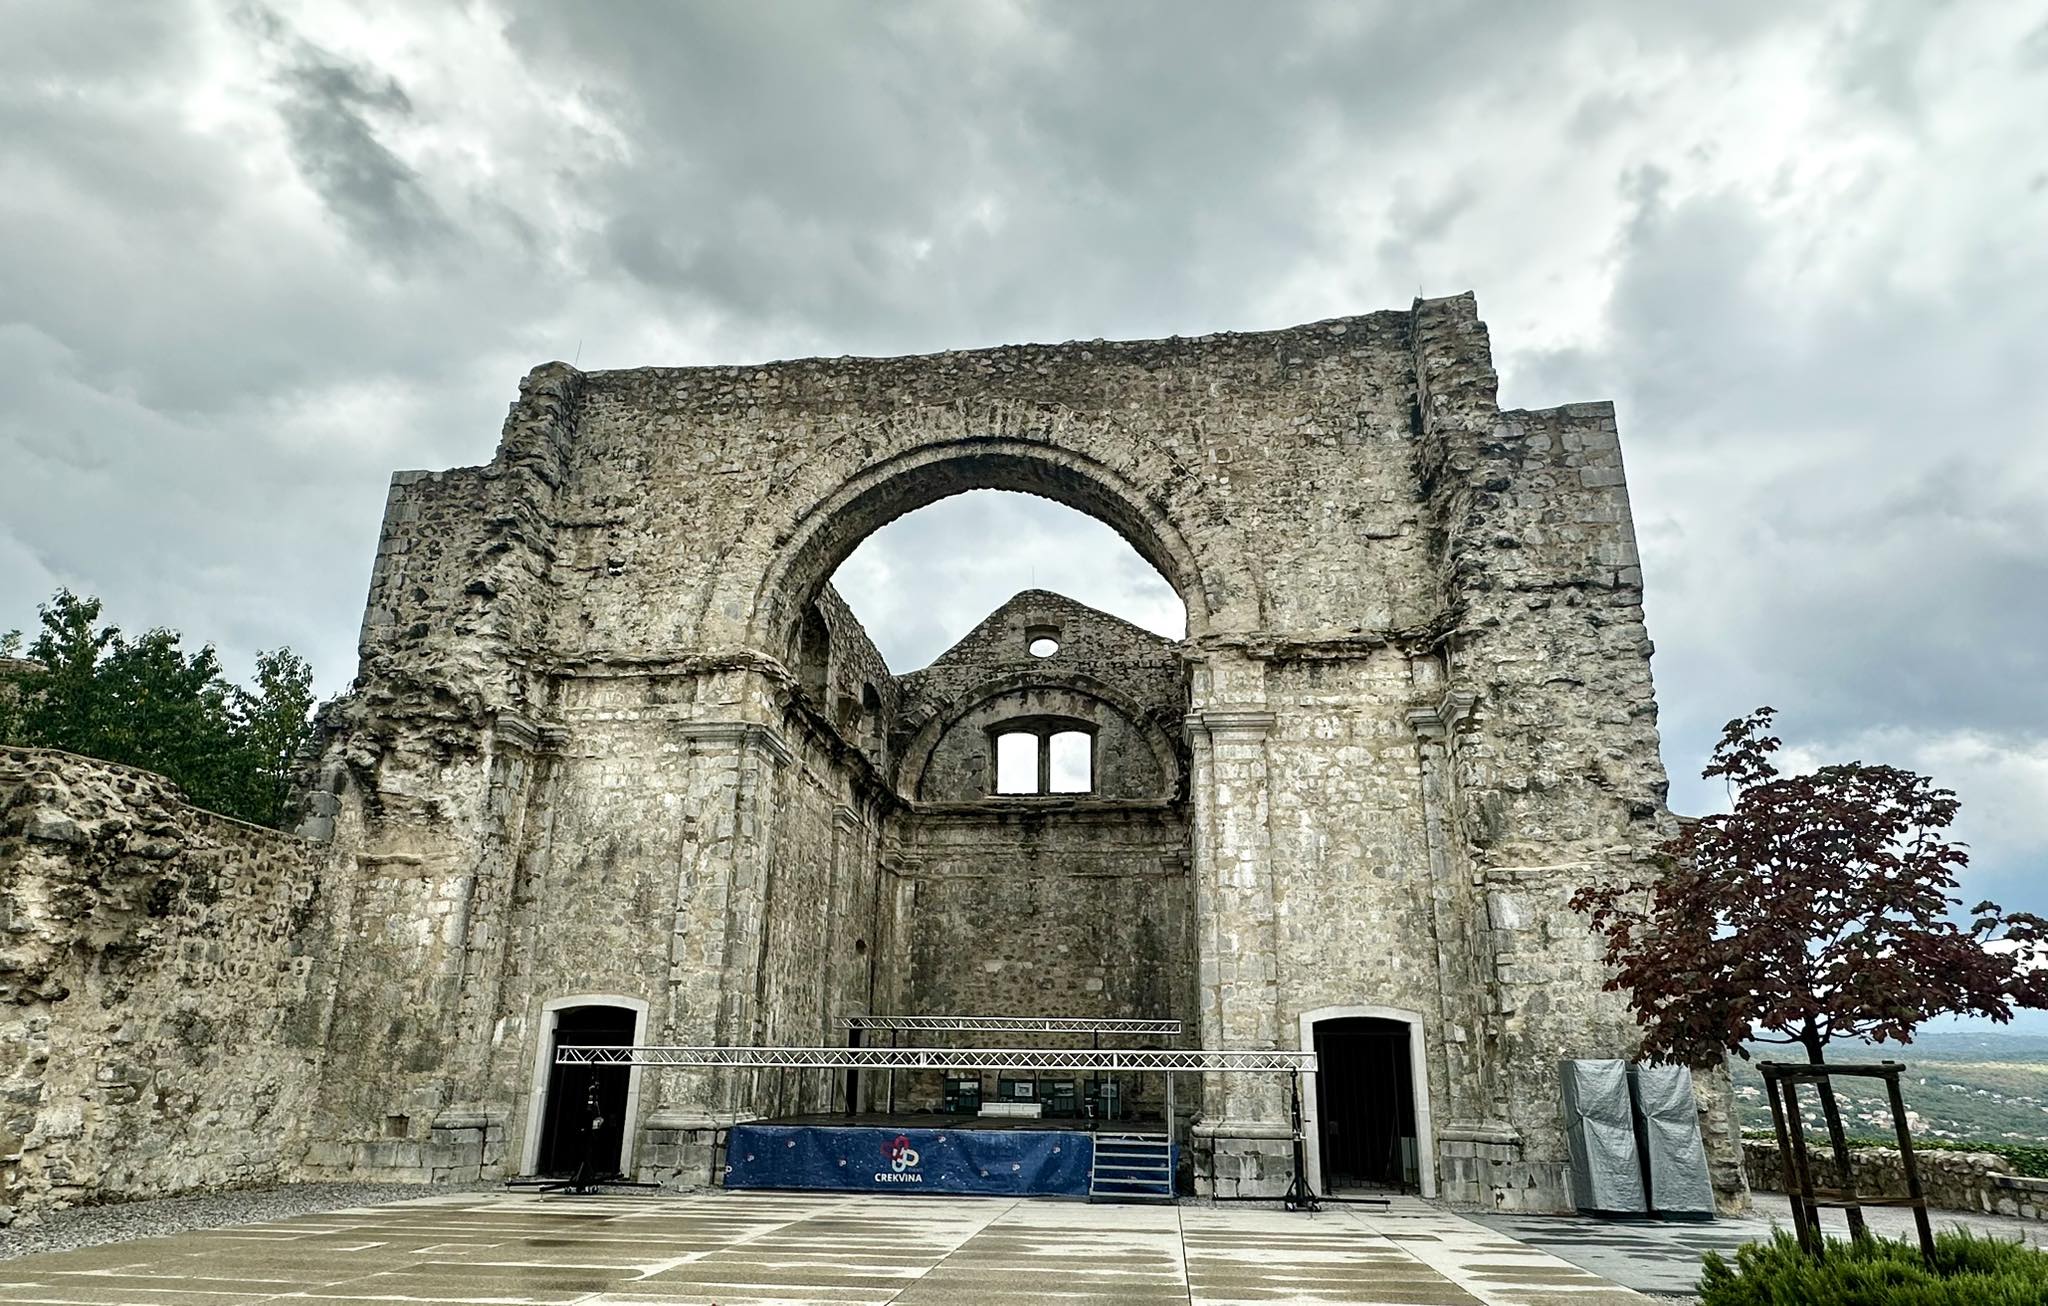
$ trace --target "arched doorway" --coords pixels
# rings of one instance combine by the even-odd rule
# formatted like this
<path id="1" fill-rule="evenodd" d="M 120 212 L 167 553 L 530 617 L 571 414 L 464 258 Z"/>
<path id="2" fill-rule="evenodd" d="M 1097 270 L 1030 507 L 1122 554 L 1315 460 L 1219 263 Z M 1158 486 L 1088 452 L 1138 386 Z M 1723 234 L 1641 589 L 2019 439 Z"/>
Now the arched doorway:
<path id="1" fill-rule="evenodd" d="M 1302 1016 L 1302 1047 L 1315 1051 L 1318 1067 L 1304 1093 L 1303 1109 L 1310 1183 L 1322 1192 L 1335 1193 L 1350 1189 L 1407 1191 L 1433 1197 L 1436 1192 L 1432 1131 L 1420 1014 L 1392 1008 L 1356 1006 L 1319 1009 Z"/>
<path id="2" fill-rule="evenodd" d="M 583 1170 L 593 1176 L 629 1173 L 632 1165 L 630 1125 L 636 1113 L 640 1073 L 628 1066 L 555 1065 L 558 1049 L 567 1046 L 628 1046 L 642 1041 L 647 1004 L 637 999 L 593 996 L 552 999 L 544 1008 L 537 1050 L 536 1091 L 530 1112 L 524 1171 L 532 1175 L 569 1176 Z"/>

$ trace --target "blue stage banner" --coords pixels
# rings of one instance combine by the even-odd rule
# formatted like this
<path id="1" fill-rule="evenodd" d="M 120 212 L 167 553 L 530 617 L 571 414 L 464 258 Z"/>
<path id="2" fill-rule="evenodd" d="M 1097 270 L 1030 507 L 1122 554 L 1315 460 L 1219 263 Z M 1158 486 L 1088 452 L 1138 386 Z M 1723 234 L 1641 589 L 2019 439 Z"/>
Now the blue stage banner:
<path id="1" fill-rule="evenodd" d="M 725 1181 L 726 1187 L 955 1194 L 1087 1196 L 1092 1159 L 1092 1140 L 1087 1133 L 1039 1130 L 964 1130 L 845 1128 L 821 1126 L 737 1125 L 730 1130 Z"/>

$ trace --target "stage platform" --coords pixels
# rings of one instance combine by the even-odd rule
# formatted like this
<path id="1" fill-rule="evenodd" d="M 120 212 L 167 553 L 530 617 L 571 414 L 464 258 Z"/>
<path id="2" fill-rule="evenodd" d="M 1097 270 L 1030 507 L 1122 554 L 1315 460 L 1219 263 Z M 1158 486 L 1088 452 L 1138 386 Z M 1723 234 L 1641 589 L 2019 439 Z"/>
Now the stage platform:
<path id="1" fill-rule="evenodd" d="M 1096 1137 L 1086 1126 L 1097 1123 L 1104 1148 L 1123 1146 L 1116 1136 L 1146 1132 L 1146 1122 L 983 1118 L 958 1114 L 908 1113 L 891 1115 L 814 1114 L 737 1124 L 728 1133 L 724 1183 L 727 1188 L 974 1195 L 1087 1197 L 1102 1190 L 1096 1175 Z M 1145 1144 L 1157 1156 L 1147 1162 L 1170 1193 L 1173 1156 L 1163 1137 Z"/>
<path id="2" fill-rule="evenodd" d="M 969 1129 L 978 1131 L 1035 1130 L 1090 1133 L 1164 1133 L 1164 1120 L 1158 1117 L 1093 1120 L 1083 1117 L 982 1117 L 972 1113 L 906 1112 L 891 1113 L 818 1113 L 786 1115 L 747 1122 L 758 1125 L 930 1130 Z"/>

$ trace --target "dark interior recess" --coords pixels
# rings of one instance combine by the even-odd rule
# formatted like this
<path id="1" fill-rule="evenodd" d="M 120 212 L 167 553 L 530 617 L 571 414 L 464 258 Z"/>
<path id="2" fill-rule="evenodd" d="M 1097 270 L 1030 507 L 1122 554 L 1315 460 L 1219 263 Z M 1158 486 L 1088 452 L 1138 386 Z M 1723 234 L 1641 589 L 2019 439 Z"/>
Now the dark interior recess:
<path id="1" fill-rule="evenodd" d="M 1347 1188 L 1415 1189 L 1417 1185 L 1417 1151 L 1409 1028 L 1403 1021 L 1358 1017 L 1320 1021 L 1315 1024 L 1316 1086 L 1323 1183 L 1326 1192 Z"/>
<path id="2" fill-rule="evenodd" d="M 627 1008 L 599 1005 L 565 1008 L 556 1013 L 557 1023 L 553 1039 L 537 1169 L 544 1176 L 571 1176 L 583 1169 L 591 1176 L 614 1175 L 621 1169 L 630 1068 L 621 1066 L 554 1065 L 554 1051 L 565 1046 L 630 1046 L 633 1041 L 636 1013 Z"/>

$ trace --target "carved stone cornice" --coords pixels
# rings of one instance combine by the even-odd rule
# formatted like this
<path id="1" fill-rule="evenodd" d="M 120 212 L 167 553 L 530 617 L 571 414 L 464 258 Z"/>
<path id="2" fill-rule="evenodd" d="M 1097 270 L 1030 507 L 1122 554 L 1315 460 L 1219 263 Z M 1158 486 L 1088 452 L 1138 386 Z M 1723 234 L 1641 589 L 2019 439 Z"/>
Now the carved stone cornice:
<path id="1" fill-rule="evenodd" d="M 858 810 L 846 804 L 835 805 L 833 816 L 835 827 L 843 831 L 849 831 L 861 828 L 864 823 Z"/>
<path id="2" fill-rule="evenodd" d="M 1215 632 L 1184 640 L 1184 656 L 1197 661 L 1203 654 L 1215 652 L 1235 653 L 1259 661 L 1318 661 L 1368 658 L 1388 648 L 1424 651 L 1438 646 L 1452 622 L 1446 615 L 1420 625 L 1370 629 L 1331 629 L 1296 632 L 1267 631 Z"/>
<path id="3" fill-rule="evenodd" d="M 1411 709 L 1406 715 L 1418 737 L 1426 739 L 1444 739 L 1454 732 L 1470 715 L 1477 701 L 1477 694 L 1463 691 L 1450 691 L 1434 706 Z"/>
<path id="4" fill-rule="evenodd" d="M 562 726 L 535 722 L 513 712 L 502 710 L 495 714 L 493 725 L 493 737 L 498 744 L 522 750 L 530 754 L 559 752 L 568 741 L 568 730 Z"/>
<path id="5" fill-rule="evenodd" d="M 1278 719 L 1274 713 L 1258 707 L 1232 707 L 1227 705 L 1207 708 L 1191 713 L 1184 720 L 1184 730 L 1191 743 L 1206 735 L 1213 742 L 1254 742 L 1263 739 Z"/>
<path id="6" fill-rule="evenodd" d="M 686 720 L 676 723 L 676 731 L 684 739 L 700 742 L 729 744 L 739 749 L 755 748 L 767 755 L 780 766 L 787 766 L 795 760 L 795 753 L 780 733 L 769 727 L 755 722 Z"/>

